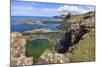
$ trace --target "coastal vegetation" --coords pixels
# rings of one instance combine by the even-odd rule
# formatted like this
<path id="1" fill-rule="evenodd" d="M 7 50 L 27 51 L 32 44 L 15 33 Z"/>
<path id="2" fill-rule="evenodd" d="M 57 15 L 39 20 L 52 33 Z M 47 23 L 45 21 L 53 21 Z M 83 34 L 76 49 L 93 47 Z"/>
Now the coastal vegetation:
<path id="1" fill-rule="evenodd" d="M 19 45 L 19 43 L 21 44 L 23 44 L 23 43 L 20 42 L 18 41 L 16 42 L 15 40 L 17 39 L 17 40 L 20 40 L 21 41 L 19 38 L 20 38 L 19 36 L 21 35 L 21 38 L 24 38 L 22 40 L 24 39 L 26 43 L 24 44 L 24 49 L 21 49 L 21 50 L 24 50 L 25 49 L 25 51 L 24 51 L 25 53 L 24 54 L 26 57 L 31 57 L 32 59 L 31 60 L 33 60 L 33 61 L 31 61 L 32 62 L 32 64 L 29 63 L 27 63 L 27 65 L 33 65 L 33 64 L 50 64 L 50 63 L 53 64 L 53 63 L 69 63 L 69 62 L 83 62 L 83 61 L 94 61 L 95 60 L 95 11 L 92 11 L 84 14 L 76 15 L 75 14 L 72 14 L 70 13 L 68 15 L 54 16 L 55 18 L 60 18 L 64 20 L 59 22 L 52 22 L 52 21 L 48 21 L 48 22 L 47 21 L 38 21 L 38 22 L 37 21 L 35 22 L 33 20 L 25 20 L 25 23 L 27 23 L 27 24 L 59 24 L 58 28 L 60 29 L 58 31 L 49 30 L 49 29 L 43 29 L 41 30 L 41 29 L 33 29 L 33 30 L 29 30 L 30 31 L 20 32 L 20 35 L 18 35 L 19 33 L 15 33 L 15 34 L 13 34 L 14 32 L 10 33 L 13 34 L 13 35 L 10 36 L 14 36 L 12 37 L 13 40 L 11 40 L 11 45 L 15 45 L 15 44 L 18 45 L 20 47 L 21 45 Z M 17 50 L 13 46 L 11 46 L 12 47 L 12 49 L 14 49 L 12 50 L 12 55 L 15 54 L 13 53 L 13 50 Z M 15 38 L 15 36 L 17 36 L 18 35 L 18 37 Z M 13 57 L 11 61 L 13 60 Z M 14 63 L 18 65 L 17 63 Z"/>

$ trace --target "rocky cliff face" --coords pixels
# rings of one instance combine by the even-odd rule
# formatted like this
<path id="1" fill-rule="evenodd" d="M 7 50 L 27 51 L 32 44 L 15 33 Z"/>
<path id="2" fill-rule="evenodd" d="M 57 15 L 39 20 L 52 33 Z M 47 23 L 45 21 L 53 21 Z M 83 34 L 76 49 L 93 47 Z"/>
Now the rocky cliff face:
<path id="1" fill-rule="evenodd" d="M 25 50 L 26 41 L 23 37 L 21 33 L 17 32 L 13 32 L 12 34 L 11 32 L 11 66 L 22 65 L 32 65 L 33 63 L 33 58 L 31 57 L 26 57 L 25 54 L 26 48 Z"/>
<path id="2" fill-rule="evenodd" d="M 70 16 L 70 18 L 66 19 L 65 17 L 64 19 L 65 21 L 61 24 L 62 28 L 67 32 L 64 34 L 66 36 L 62 37 L 62 39 L 55 45 L 55 49 L 57 52 L 64 53 L 67 51 L 68 51 L 69 47 L 73 46 L 74 45 L 80 41 L 83 37 L 84 35 L 85 37 L 85 34 L 90 32 L 91 30 L 95 29 L 95 12 L 88 12 L 88 13 L 81 15 L 74 16 Z"/>

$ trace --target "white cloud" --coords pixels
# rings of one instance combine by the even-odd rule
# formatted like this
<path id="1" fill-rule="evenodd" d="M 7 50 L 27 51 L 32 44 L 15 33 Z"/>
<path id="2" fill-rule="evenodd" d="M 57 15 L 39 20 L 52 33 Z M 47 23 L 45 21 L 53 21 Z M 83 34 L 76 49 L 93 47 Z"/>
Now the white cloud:
<path id="1" fill-rule="evenodd" d="M 74 11 L 78 10 L 78 8 L 74 6 L 71 6 L 65 5 L 60 7 L 59 6 L 58 11 L 62 12 L 65 11 Z"/>
<path id="2" fill-rule="evenodd" d="M 68 14 L 69 12 L 75 14 L 80 14 L 85 13 L 91 11 L 95 10 L 94 9 L 94 7 L 88 6 L 72 5 L 64 5 L 57 8 L 38 8 L 28 5 L 23 5 L 19 6 L 13 5 L 11 8 L 11 15 L 15 15 L 19 16 L 17 15 L 24 16 L 52 16 L 64 14 Z"/>
<path id="3" fill-rule="evenodd" d="M 85 13 L 91 11 L 95 10 L 94 9 L 94 7 L 89 6 L 85 6 L 82 8 L 80 8 L 80 6 L 69 5 L 66 5 L 59 7 L 58 10 L 60 13 L 68 13 L 68 12 L 80 14 Z M 84 9 L 84 7 L 87 7 L 89 9 Z"/>

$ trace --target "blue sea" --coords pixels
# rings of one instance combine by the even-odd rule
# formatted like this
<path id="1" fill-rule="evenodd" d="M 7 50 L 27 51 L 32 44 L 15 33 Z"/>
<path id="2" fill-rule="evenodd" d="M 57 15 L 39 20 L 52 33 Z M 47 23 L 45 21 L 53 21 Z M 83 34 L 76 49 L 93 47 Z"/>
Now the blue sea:
<path id="1" fill-rule="evenodd" d="M 51 17 L 42 17 L 28 16 L 11 16 L 11 32 L 16 32 L 14 31 L 18 32 L 22 32 L 35 29 L 43 28 L 47 28 L 53 30 L 58 30 L 58 26 L 60 25 L 56 24 L 44 24 L 46 25 L 38 24 L 27 24 L 23 22 L 20 21 L 31 19 L 34 21 L 54 21 L 59 22 L 57 21 L 62 21 L 62 19 L 55 18 Z"/>

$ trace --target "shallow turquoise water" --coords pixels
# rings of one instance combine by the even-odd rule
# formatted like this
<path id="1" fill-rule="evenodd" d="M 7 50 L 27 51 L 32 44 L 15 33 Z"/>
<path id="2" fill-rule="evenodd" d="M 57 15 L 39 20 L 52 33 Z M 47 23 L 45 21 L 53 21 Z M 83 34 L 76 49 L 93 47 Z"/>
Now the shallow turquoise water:
<path id="1" fill-rule="evenodd" d="M 43 53 L 46 49 L 48 49 L 52 50 L 52 46 L 53 46 L 49 40 L 47 39 L 34 39 L 36 40 L 28 41 L 27 42 L 26 48 L 27 54 L 27 55 L 33 57 L 34 59 L 38 59 Z"/>

